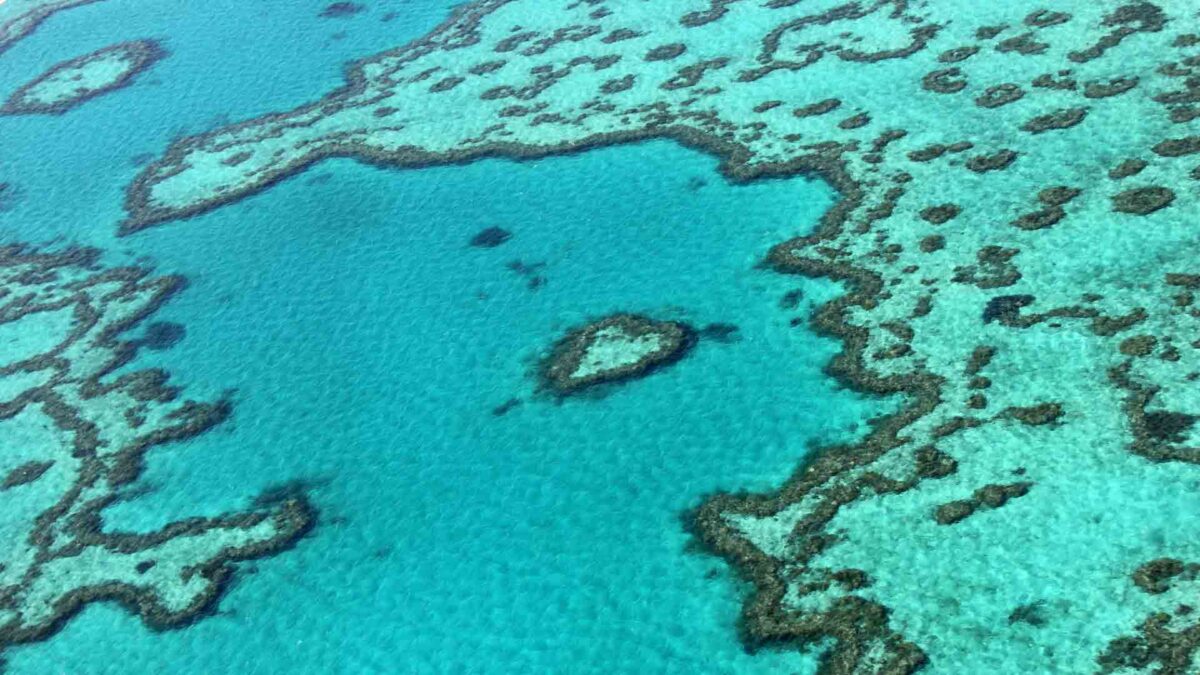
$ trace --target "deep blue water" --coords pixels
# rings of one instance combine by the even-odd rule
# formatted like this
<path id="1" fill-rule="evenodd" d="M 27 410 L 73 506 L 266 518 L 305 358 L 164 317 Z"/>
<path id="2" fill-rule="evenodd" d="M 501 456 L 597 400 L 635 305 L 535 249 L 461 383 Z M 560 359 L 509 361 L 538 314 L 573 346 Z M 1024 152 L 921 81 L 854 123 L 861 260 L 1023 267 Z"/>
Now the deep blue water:
<path id="1" fill-rule="evenodd" d="M 447 2 L 384 3 L 350 20 L 318 20 L 319 2 L 172 3 L 152 12 L 134 0 L 113 0 L 60 15 L 6 55 L 0 90 L 7 91 L 55 62 L 128 38 L 160 37 L 173 53 L 137 84 L 57 118 L 0 119 L 0 180 L 19 185 L 20 200 L 0 217 L 0 239 L 37 242 L 59 238 L 105 247 L 114 263 L 136 260 L 189 277 L 192 285 L 155 317 L 186 325 L 187 338 L 170 351 L 143 354 L 132 367 L 162 366 L 196 398 L 236 389 L 234 419 L 202 437 L 150 453 L 138 496 L 105 513 L 110 529 L 148 530 L 183 517 L 242 509 L 267 486 L 305 480 L 322 517 L 311 536 L 279 557 L 245 564 L 217 614 L 183 630 L 155 634 L 115 605 L 92 606 L 51 640 L 7 654 L 11 673 L 174 672 L 811 672 L 816 657 L 787 653 L 746 656 L 733 629 L 743 591 L 720 560 L 690 552 L 679 514 L 713 491 L 778 485 L 814 444 L 852 437 L 886 407 L 840 390 L 820 371 L 838 346 L 789 323 L 840 289 L 755 268 L 770 245 L 812 227 L 836 197 L 826 185 L 800 179 L 731 186 L 716 173 L 717 160 L 662 140 L 531 162 L 496 160 L 416 171 L 389 171 L 345 161 L 328 162 L 255 197 L 190 220 L 116 240 L 123 188 L 137 172 L 136 157 L 161 152 L 172 136 L 309 101 L 341 82 L 341 63 L 418 36 L 445 17 Z M 595 397 L 558 404 L 532 396 L 531 365 L 556 336 L 584 320 L 618 310 L 738 327 L 737 341 L 703 343 L 679 365 Z M 493 224 L 513 231 L 513 239 L 494 250 L 466 247 L 474 233 Z M 796 287 L 806 293 L 799 309 L 781 310 L 779 298 Z M 534 290 L 511 262 L 535 267 L 545 283 Z M 514 397 L 523 403 L 500 418 L 491 409 Z M 378 21 L 389 8 L 403 13 L 395 22 Z"/>

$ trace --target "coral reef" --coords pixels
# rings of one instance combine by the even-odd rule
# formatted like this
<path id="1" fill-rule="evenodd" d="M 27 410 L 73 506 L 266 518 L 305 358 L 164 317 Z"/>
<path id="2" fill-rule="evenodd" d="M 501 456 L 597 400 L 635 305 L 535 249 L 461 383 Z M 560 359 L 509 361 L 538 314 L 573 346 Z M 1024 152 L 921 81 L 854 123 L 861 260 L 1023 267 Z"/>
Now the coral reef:
<path id="1" fill-rule="evenodd" d="M 614 314 L 570 331 L 557 343 L 542 363 L 539 370 L 541 386 L 559 396 L 571 395 L 597 385 L 642 377 L 683 357 L 695 342 L 695 332 L 687 325 L 675 322 L 659 321 L 635 314 Z"/>
<path id="2" fill-rule="evenodd" d="M 1195 669 L 1195 641 L 1163 622 L 1160 595 L 1138 592 L 1131 575 L 1150 559 L 1200 560 L 1200 545 L 1181 523 L 1194 521 L 1200 438 L 1192 422 L 1200 413 L 1196 246 L 1200 206 L 1188 186 L 1197 178 L 1200 60 L 1195 9 L 1183 0 L 1075 4 L 1070 15 L 1032 2 L 976 2 L 663 0 L 650 13 L 602 0 L 559 1 L 552 12 L 530 0 L 485 0 L 464 6 L 426 38 L 353 64 L 346 85 L 312 104 L 179 140 L 128 186 L 124 235 L 249 196 L 328 157 L 352 157 L 385 166 L 418 167 L 492 156 L 534 157 L 663 136 L 719 156 L 729 180 L 818 174 L 842 194 L 814 232 L 776 245 L 765 262 L 780 273 L 829 278 L 846 286 L 846 294 L 816 310 L 812 326 L 844 343 L 828 372 L 859 391 L 904 397 L 904 405 L 857 444 L 821 449 L 772 493 L 712 495 L 688 517 L 699 541 L 728 560 L 753 586 L 739 623 L 747 646 L 806 645 L 825 650 L 828 673 L 907 673 L 926 665 L 938 672 L 1088 672 L 1102 667 Z M 971 515 L 939 525 L 937 508 L 960 500 Z"/>
<path id="3" fill-rule="evenodd" d="M 116 44 L 58 64 L 17 90 L 0 109 L 0 114 L 14 115 L 27 114 L 62 114 L 93 98 L 127 86 L 142 72 L 167 55 L 166 51 L 154 40 L 139 40 Z"/>
<path id="4" fill-rule="evenodd" d="M 233 572 L 230 562 L 269 555 L 289 547 L 313 525 L 314 512 L 302 495 L 292 495 L 266 508 L 208 518 L 187 518 L 146 534 L 112 531 L 104 526 L 104 509 L 118 498 L 119 490 L 137 480 L 147 451 L 203 433 L 229 416 L 230 401 L 203 402 L 185 399 L 161 369 L 133 370 L 126 368 L 139 347 L 120 336 L 147 319 L 184 284 L 178 276 L 153 277 L 145 269 L 100 267 L 98 251 L 87 249 L 42 252 L 11 244 L 0 249 L 0 436 L 6 454 L 0 461 L 5 509 L 0 520 L 8 533 L 0 567 L 0 647 L 42 639 L 58 630 L 88 602 L 114 599 L 158 630 L 183 625 L 211 609 Z"/>

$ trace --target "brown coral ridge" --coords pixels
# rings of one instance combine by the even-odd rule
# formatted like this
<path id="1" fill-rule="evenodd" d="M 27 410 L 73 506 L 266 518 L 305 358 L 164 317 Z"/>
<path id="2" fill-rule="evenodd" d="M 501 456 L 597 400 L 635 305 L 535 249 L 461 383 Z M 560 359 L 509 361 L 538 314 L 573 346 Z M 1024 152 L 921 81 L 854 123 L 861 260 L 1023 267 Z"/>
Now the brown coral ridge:
<path id="1" fill-rule="evenodd" d="M 0 404 L 0 422 L 11 419 L 28 408 L 39 407 L 71 444 L 66 453 L 80 464 L 73 482 L 60 499 L 38 515 L 26 544 L 33 549 L 33 561 L 16 584 L 4 587 L 0 607 L 16 616 L 0 626 L 0 648 L 45 639 L 57 632 L 88 603 L 114 599 L 156 631 L 185 626 L 213 609 L 233 576 L 233 562 L 272 555 L 292 547 L 315 525 L 316 511 L 302 494 L 269 509 L 176 521 L 147 535 L 104 530 L 103 510 L 120 499 L 116 490 L 135 481 L 141 473 L 145 453 L 154 447 L 195 437 L 227 419 L 232 408 L 226 399 L 211 404 L 179 399 L 180 389 L 167 384 L 168 374 L 156 369 L 125 373 L 106 382 L 107 377 L 130 362 L 138 351 L 138 342 L 121 340 L 120 335 L 144 322 L 186 284 L 181 276 L 152 277 L 147 269 L 128 267 L 104 269 L 98 265 L 100 253 L 96 249 L 74 247 L 53 253 L 14 244 L 0 247 L 0 269 L 29 268 L 0 287 L 0 322 L 14 322 L 34 313 L 71 309 L 75 321 L 66 337 L 47 352 L 0 366 L 0 377 L 49 370 L 49 379 Z M 271 536 L 257 540 L 251 537 L 208 554 L 182 570 L 185 578 L 197 575 L 209 582 L 182 608 L 167 607 L 152 585 L 136 585 L 113 580 L 83 585 L 49 597 L 53 602 L 48 617 L 24 624 L 20 602 L 48 565 L 72 559 L 91 549 L 144 558 L 135 567 L 140 574 L 156 566 L 155 548 L 179 538 L 198 537 L 215 530 L 247 529 L 271 520 L 275 528 Z M 156 429 L 141 432 L 116 447 L 58 388 L 77 387 L 84 401 L 119 392 L 139 403 L 173 407 L 162 415 Z M 4 481 L 4 490 L 25 490 L 52 467 L 53 462 L 29 462 L 13 469 Z M 109 356 L 81 376 L 63 354 L 87 338 L 86 348 Z M 39 302 L 37 295 L 23 292 L 31 285 L 60 285 L 65 297 Z M 147 301 L 115 320 L 103 323 L 105 308 L 142 298 Z M 82 279 L 67 278 L 69 271 L 82 272 Z M 90 295 L 102 288 L 103 296 Z"/>
<path id="2" fill-rule="evenodd" d="M 720 493 L 710 497 L 685 517 L 695 538 L 704 548 L 726 559 L 755 588 L 744 604 L 739 623 L 740 636 L 749 650 L 775 645 L 804 646 L 832 637 L 837 641 L 822 666 L 822 673 L 841 674 L 857 673 L 865 666 L 878 673 L 899 674 L 916 672 L 928 660 L 922 650 L 889 627 L 887 607 L 853 595 L 838 599 L 828 611 L 800 616 L 782 606 L 787 586 L 784 564 L 753 545 L 727 518 L 728 513 L 767 517 L 811 495 L 822 500 L 813 515 L 797 524 L 795 532 L 805 539 L 788 566 L 801 568 L 833 541 L 820 532 L 840 507 L 868 494 L 902 492 L 915 487 L 921 480 L 941 478 L 955 471 L 954 461 L 930 446 L 914 453 L 914 474 L 908 481 L 894 483 L 870 473 L 840 485 L 836 480 L 855 467 L 866 465 L 902 444 L 898 431 L 932 411 L 941 401 L 942 379 L 930 373 L 880 376 L 864 364 L 869 330 L 849 323 L 844 315 L 852 307 L 873 307 L 885 284 L 875 273 L 839 261 L 799 256 L 798 249 L 819 250 L 821 242 L 837 239 L 850 216 L 863 202 L 863 191 L 835 153 L 799 157 L 788 169 L 822 176 L 841 193 L 841 200 L 824 215 L 815 233 L 777 244 L 768 255 L 767 263 L 779 272 L 844 282 L 849 291 L 818 309 L 811 323 L 816 333 L 840 340 L 843 347 L 826 368 L 828 374 L 850 389 L 881 396 L 906 394 L 908 404 L 893 415 L 871 420 L 871 432 L 860 444 L 822 448 L 773 494 Z"/>
<path id="3" fill-rule="evenodd" d="M 554 345 L 549 354 L 541 363 L 538 373 L 541 387 L 559 397 L 574 395 L 598 385 L 621 382 L 644 377 L 683 358 L 697 342 L 697 332 L 687 324 L 669 321 L 659 321 L 637 314 L 619 313 L 591 322 L 570 331 Z M 657 335 L 664 341 L 660 347 L 631 363 L 619 367 L 605 369 L 580 377 L 573 376 L 584 357 L 603 331 L 612 328 L 620 329 L 626 336 L 635 338 L 648 335 Z"/>
<path id="4" fill-rule="evenodd" d="M 0 115 L 19 115 L 38 114 L 61 115 L 92 99 L 128 86 L 143 72 L 169 54 L 156 40 L 145 39 L 115 44 L 58 64 L 33 80 L 20 87 L 0 108 Z M 72 97 L 50 104 L 26 100 L 28 93 L 42 83 L 63 71 L 78 67 L 90 61 L 102 58 L 113 52 L 126 52 L 125 59 L 131 61 L 130 67 L 116 79 L 96 89 L 79 91 Z"/>

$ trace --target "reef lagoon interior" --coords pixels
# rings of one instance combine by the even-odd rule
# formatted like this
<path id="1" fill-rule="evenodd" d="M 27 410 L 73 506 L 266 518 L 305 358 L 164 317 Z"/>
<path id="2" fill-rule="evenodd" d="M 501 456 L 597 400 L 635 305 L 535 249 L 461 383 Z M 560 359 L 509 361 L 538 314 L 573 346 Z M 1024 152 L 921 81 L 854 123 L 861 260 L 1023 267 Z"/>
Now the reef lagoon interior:
<path id="1" fill-rule="evenodd" d="M 3 673 L 938 673 L 1200 673 L 1200 312 L 1193 296 L 1200 287 L 1200 11 L 1187 0 L 981 3 L 959 0 L 403 0 L 152 3 L 139 0 L 9 0 L 0 2 L 0 549 L 0 663 Z"/>

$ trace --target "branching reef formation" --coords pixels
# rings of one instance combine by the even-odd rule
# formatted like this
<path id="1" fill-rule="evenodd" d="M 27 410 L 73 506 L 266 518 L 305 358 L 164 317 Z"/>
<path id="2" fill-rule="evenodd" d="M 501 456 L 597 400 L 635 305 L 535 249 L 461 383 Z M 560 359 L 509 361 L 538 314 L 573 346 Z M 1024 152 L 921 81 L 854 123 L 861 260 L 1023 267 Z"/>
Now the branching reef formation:
<path id="1" fill-rule="evenodd" d="M 5 535 L 0 561 L 0 647 L 42 639 L 56 632 L 89 601 L 116 600 L 156 630 L 183 625 L 212 608 L 231 574 L 233 561 L 270 555 L 291 545 L 310 528 L 315 514 L 302 496 L 292 496 L 266 508 L 210 518 L 188 518 L 148 533 L 110 531 L 102 514 L 141 473 L 144 455 L 154 447 L 200 435 L 229 416 L 230 401 L 205 402 L 183 399 L 164 371 L 125 369 L 139 345 L 120 336 L 150 316 L 184 284 L 178 276 L 153 277 L 143 268 L 101 268 L 97 251 L 83 248 L 48 253 L 13 245 L 0 248 L 0 448 L 0 497 L 4 502 L 0 523 Z"/>
<path id="2" fill-rule="evenodd" d="M 347 156 L 386 166 L 415 167 L 493 156 L 533 157 L 664 136 L 722 157 L 724 174 L 736 181 L 801 174 L 820 175 L 842 193 L 815 233 L 778 244 L 766 258 L 777 271 L 838 280 L 847 294 L 817 310 L 813 325 L 845 345 L 829 372 L 860 391 L 903 396 L 907 403 L 859 444 L 823 449 L 772 494 L 716 494 L 690 515 L 698 539 L 731 562 L 753 586 L 740 625 L 747 645 L 808 645 L 825 650 L 829 673 L 987 672 L 1198 671 L 1196 616 L 1173 605 L 1175 592 L 1145 593 L 1136 574 L 1151 560 L 1200 561 L 1194 486 L 1199 478 L 1200 353 L 1197 179 L 1200 175 L 1200 22 L 1190 1 L 1047 4 L 1028 1 L 665 0 L 649 3 L 602 0 L 486 0 L 465 6 L 424 39 L 352 65 L 346 86 L 311 104 L 178 141 L 128 187 L 126 235 L 254 194 L 326 158 Z"/>

